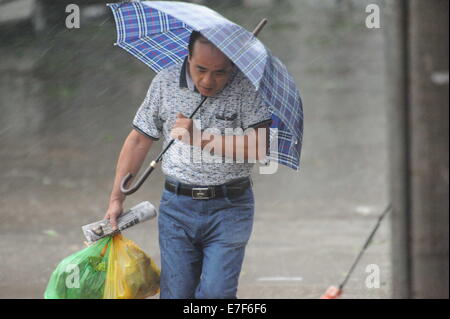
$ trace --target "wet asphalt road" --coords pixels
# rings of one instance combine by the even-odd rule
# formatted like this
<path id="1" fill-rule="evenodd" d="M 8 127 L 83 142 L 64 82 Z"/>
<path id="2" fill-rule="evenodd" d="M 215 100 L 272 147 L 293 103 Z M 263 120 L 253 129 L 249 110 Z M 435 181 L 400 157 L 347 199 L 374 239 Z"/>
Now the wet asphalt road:
<path id="1" fill-rule="evenodd" d="M 251 30 L 264 15 L 270 22 L 259 37 L 288 67 L 299 85 L 304 103 L 305 123 L 301 170 L 297 172 L 280 166 L 275 175 L 260 175 L 256 166 L 253 174 L 256 205 L 255 224 L 241 275 L 238 298 L 318 298 L 330 284 L 339 284 L 388 201 L 387 178 L 387 122 L 385 104 L 383 38 L 381 30 L 371 30 L 364 27 L 366 1 L 309 1 L 274 1 L 274 6 L 218 8 L 221 13 Z M 115 38 L 113 21 L 102 18 L 75 30 L 54 30 L 37 38 L 30 35 L 12 36 L 0 46 L 0 162 L 2 167 L 0 189 L 0 298 L 41 298 L 51 273 L 60 260 L 84 246 L 80 226 L 103 218 L 111 189 L 117 157 L 124 139 L 131 128 L 131 121 L 144 96 L 154 73 L 112 44 Z M 389 217 L 383 223 L 347 285 L 343 298 L 390 298 Z M 135 241 L 159 264 L 157 222 L 153 220 L 126 231 L 124 235 Z M 157 169 L 138 193 L 127 199 L 126 208 L 147 199 L 158 206 L 164 179 Z M 380 288 L 367 288 L 368 265 L 379 267 Z M 162 146 L 158 142 L 151 151 L 146 163 L 155 157 Z"/>

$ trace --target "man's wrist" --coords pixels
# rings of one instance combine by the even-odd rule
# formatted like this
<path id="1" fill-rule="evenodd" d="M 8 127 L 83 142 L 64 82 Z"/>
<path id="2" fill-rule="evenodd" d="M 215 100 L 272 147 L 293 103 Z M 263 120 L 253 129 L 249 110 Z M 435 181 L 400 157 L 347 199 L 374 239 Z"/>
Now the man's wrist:
<path id="1" fill-rule="evenodd" d="M 202 152 L 205 148 L 209 151 L 210 155 L 223 156 L 224 156 L 225 152 L 225 143 L 227 143 L 226 138 L 230 138 L 229 137 L 233 138 L 233 136 L 229 136 L 213 134 L 212 135 L 208 135 L 210 139 L 202 139 L 201 142 L 201 146 Z M 229 140 L 228 143 L 230 143 Z"/>
<path id="2" fill-rule="evenodd" d="M 210 139 L 203 138 L 204 135 L 202 130 L 199 140 L 199 141 L 196 146 L 200 147 L 202 151 L 205 147 L 205 146 L 209 144 L 211 145 L 210 143 L 214 142 L 216 135 L 211 135 L 207 134 L 207 135 L 209 138 Z"/>
<path id="3" fill-rule="evenodd" d="M 112 205 L 117 204 L 122 205 L 125 199 L 125 196 L 122 195 L 121 197 L 115 197 L 110 199 L 109 204 L 110 205 Z"/>

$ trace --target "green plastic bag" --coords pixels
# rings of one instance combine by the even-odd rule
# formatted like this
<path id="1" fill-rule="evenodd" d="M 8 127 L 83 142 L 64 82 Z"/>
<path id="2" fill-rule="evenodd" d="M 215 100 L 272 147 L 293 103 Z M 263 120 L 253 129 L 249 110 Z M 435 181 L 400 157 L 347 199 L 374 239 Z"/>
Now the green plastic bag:
<path id="1" fill-rule="evenodd" d="M 99 299 L 103 298 L 107 269 L 111 237 L 106 237 L 78 252 L 73 254 L 61 261 L 52 274 L 46 289 L 44 296 L 45 299 Z"/>
<path id="2" fill-rule="evenodd" d="M 132 241 L 126 238 L 119 233 L 111 237 L 106 237 L 99 240 L 92 245 L 63 259 L 52 274 L 44 295 L 44 299 L 126 299 L 145 298 L 157 294 L 159 290 L 160 271 L 151 258 Z"/>

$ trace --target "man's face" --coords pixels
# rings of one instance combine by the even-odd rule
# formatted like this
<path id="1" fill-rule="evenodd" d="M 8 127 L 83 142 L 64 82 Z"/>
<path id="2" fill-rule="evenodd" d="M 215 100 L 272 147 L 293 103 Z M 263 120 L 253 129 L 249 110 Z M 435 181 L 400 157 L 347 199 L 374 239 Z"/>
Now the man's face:
<path id="1" fill-rule="evenodd" d="M 199 39 L 194 43 L 192 55 L 188 58 L 189 66 L 189 73 L 198 91 L 204 96 L 213 96 L 224 88 L 231 76 L 233 67 L 231 62 L 223 53 L 210 43 L 204 43 Z"/>

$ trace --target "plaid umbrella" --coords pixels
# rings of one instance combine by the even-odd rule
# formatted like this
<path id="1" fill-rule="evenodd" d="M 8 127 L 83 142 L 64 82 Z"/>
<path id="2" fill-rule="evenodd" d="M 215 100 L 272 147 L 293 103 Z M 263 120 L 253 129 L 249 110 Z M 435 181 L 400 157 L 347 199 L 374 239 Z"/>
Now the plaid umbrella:
<path id="1" fill-rule="evenodd" d="M 216 12 L 204 6 L 176 1 L 145 1 L 141 2 L 127 2 L 107 4 L 112 10 L 115 19 L 117 31 L 117 40 L 116 44 L 146 64 L 156 72 L 177 63 L 182 63 L 188 53 L 187 46 L 191 32 L 195 30 L 200 32 L 235 63 L 243 73 L 247 76 L 267 105 L 272 115 L 272 124 L 270 130 L 270 152 L 269 159 L 298 170 L 299 166 L 303 132 L 303 112 L 301 98 L 293 78 L 288 72 L 283 63 L 277 58 L 251 33 L 240 26 L 228 20 Z"/>

